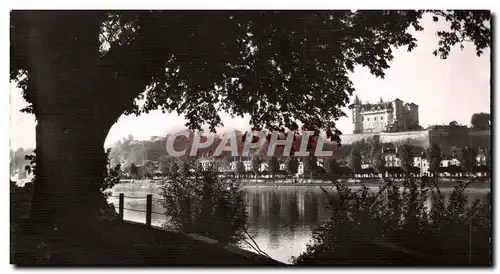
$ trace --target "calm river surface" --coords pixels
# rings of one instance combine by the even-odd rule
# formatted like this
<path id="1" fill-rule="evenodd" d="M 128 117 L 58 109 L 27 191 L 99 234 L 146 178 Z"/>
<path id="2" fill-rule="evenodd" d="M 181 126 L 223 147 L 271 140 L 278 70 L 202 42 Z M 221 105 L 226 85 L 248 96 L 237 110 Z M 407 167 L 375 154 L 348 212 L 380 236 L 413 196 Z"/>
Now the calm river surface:
<path id="1" fill-rule="evenodd" d="M 328 200 L 318 186 L 281 186 L 277 187 L 263 186 L 244 186 L 248 215 L 248 230 L 261 249 L 275 259 L 289 264 L 290 257 L 298 255 L 305 251 L 307 243 L 312 239 L 312 231 L 330 217 L 330 212 L 327 208 Z M 167 221 L 167 217 L 163 214 L 164 210 L 157 199 L 161 198 L 155 184 L 140 183 L 141 184 L 122 183 L 115 186 L 112 190 L 114 196 L 124 192 L 125 197 L 124 208 L 141 211 L 146 211 L 146 194 L 153 194 L 153 205 L 152 224 L 160 226 Z M 489 188 L 472 188 L 467 191 L 470 203 L 477 199 L 485 201 Z M 139 222 L 145 222 L 145 213 L 128 210 L 124 210 L 124 219 Z M 118 210 L 118 198 L 110 197 L 109 201 L 114 203 Z M 452 189 L 445 189 L 441 191 L 449 194 Z M 142 199 L 126 198 L 129 197 L 141 197 Z"/>

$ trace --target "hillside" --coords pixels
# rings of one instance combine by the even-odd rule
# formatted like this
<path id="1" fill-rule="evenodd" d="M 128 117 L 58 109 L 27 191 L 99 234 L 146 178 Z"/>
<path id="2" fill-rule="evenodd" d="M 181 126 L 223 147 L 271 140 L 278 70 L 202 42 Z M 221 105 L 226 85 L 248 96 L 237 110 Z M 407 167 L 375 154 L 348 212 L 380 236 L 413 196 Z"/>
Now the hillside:
<path id="1" fill-rule="evenodd" d="M 367 142 L 375 136 L 379 134 L 381 143 L 395 145 L 397 146 L 406 143 L 416 148 L 416 153 L 420 153 L 424 149 L 428 148 L 430 144 L 435 143 L 439 145 L 445 154 L 451 155 L 455 149 L 459 149 L 465 146 L 485 148 L 490 148 L 490 131 L 486 130 L 479 131 L 469 129 L 465 127 L 446 127 L 438 126 L 425 130 L 404 132 L 388 133 L 349 134 L 341 135 L 342 146 L 338 147 L 336 143 L 326 141 L 323 148 L 324 151 L 333 151 L 335 159 L 345 159 L 348 155 L 354 143 Z M 173 134 L 169 134 L 165 137 L 156 137 L 149 140 L 134 140 L 131 136 L 116 143 L 112 149 L 111 158 L 113 164 L 129 165 L 131 163 L 138 165 L 142 164 L 144 160 L 158 160 L 162 157 L 167 156 L 166 147 L 166 140 Z M 191 132 L 188 138 L 181 136 L 177 137 L 174 142 L 174 150 L 179 151 L 186 149 L 186 154 L 190 154 L 194 134 Z M 222 140 L 222 135 L 213 134 L 214 141 L 211 146 L 199 150 L 197 155 L 212 155 Z M 223 134 L 235 134 L 237 142 L 238 153 L 241 154 L 243 149 L 243 138 L 244 132 L 238 131 L 231 131 Z M 267 142 L 258 149 L 250 149 L 250 155 L 258 155 L 266 157 L 270 145 Z M 275 150 L 274 156 L 283 156 L 283 146 L 278 146 Z M 301 138 L 299 137 L 295 142 L 295 147 L 300 146 Z M 224 151 L 221 155 L 221 157 L 230 155 L 230 151 Z"/>

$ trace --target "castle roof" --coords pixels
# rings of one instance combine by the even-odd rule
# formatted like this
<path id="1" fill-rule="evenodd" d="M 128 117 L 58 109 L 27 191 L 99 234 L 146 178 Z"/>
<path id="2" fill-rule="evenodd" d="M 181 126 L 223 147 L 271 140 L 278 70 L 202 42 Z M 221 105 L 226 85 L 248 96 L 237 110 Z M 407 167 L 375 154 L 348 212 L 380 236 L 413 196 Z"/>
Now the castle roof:
<path id="1" fill-rule="evenodd" d="M 371 111 L 376 110 L 393 109 L 393 105 L 392 102 L 405 102 L 396 97 L 393 101 L 390 101 L 384 102 L 382 98 L 381 97 L 378 103 L 371 103 L 367 102 L 363 104 L 357 95 L 354 97 L 354 101 L 353 104 L 357 105 L 361 105 L 362 109 L 362 111 Z M 411 103 L 407 103 L 403 104 L 407 107 L 409 106 L 412 107 L 418 107 L 418 105 L 412 102 Z"/>
<path id="2" fill-rule="evenodd" d="M 378 109 L 382 110 L 387 109 L 392 109 L 392 104 L 389 102 L 382 102 L 384 103 L 370 104 L 371 103 L 363 104 L 362 106 L 362 110 L 365 111 L 378 110 Z"/>

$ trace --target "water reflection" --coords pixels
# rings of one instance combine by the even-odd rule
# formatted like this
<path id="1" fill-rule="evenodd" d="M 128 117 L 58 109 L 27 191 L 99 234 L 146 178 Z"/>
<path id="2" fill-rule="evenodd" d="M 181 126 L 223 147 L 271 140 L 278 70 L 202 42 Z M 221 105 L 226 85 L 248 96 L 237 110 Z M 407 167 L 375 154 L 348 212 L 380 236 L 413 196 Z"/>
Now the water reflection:
<path id="1" fill-rule="evenodd" d="M 289 186 L 275 187 L 254 186 L 245 188 L 248 217 L 248 230 L 261 249 L 273 258 L 286 263 L 292 256 L 296 256 L 305 251 L 306 245 L 312 238 L 312 231 L 330 218 L 330 211 L 327 207 L 328 199 L 319 187 Z M 113 190 L 113 196 L 123 192 L 126 196 L 144 197 L 144 199 L 125 199 L 125 208 L 145 211 L 146 195 L 152 193 L 154 198 L 159 198 L 159 192 L 154 185 L 136 186 L 137 185 L 119 184 Z M 485 202 L 488 189 L 468 189 L 467 194 L 470 205 L 477 199 Z M 145 213 L 125 210 L 124 219 L 140 222 L 145 222 Z M 158 214 L 152 214 L 152 225 L 161 225 L 167 221 L 166 215 Z M 153 211 L 160 213 L 165 211 L 160 203 L 153 203 Z M 446 201 L 450 197 L 451 189 L 442 189 Z M 110 202 L 118 206 L 118 198 L 110 198 Z M 431 207 L 433 203 L 430 195 L 426 206 Z M 329 190 L 333 195 L 335 191 Z"/>
<path id="2" fill-rule="evenodd" d="M 296 256 L 305 251 L 307 243 L 312 239 L 312 231 L 329 219 L 331 215 L 328 207 L 328 199 L 319 187 L 292 187 L 288 186 L 275 188 L 269 187 L 256 186 L 246 188 L 247 200 L 247 204 L 249 215 L 249 230 L 261 248 L 272 257 L 283 262 L 288 262 L 292 256 Z M 468 203 L 471 204 L 478 199 L 485 203 L 486 197 L 487 189 L 471 189 L 467 191 Z M 446 201 L 450 199 L 451 189 L 442 190 Z M 427 207 L 431 209 L 433 200 L 430 194 L 427 200 Z M 334 189 L 329 189 L 330 195 L 335 195 Z M 377 187 L 372 190 L 376 191 Z"/>
<path id="3" fill-rule="evenodd" d="M 327 202 L 326 198 L 318 187 L 278 187 L 278 188 L 259 186 L 245 188 L 246 192 L 246 199 L 248 211 L 248 218 L 249 232 L 261 248 L 272 257 L 283 262 L 287 262 L 291 256 L 299 254 L 305 250 L 307 242 L 311 239 L 313 230 L 330 217 L 326 208 Z"/>

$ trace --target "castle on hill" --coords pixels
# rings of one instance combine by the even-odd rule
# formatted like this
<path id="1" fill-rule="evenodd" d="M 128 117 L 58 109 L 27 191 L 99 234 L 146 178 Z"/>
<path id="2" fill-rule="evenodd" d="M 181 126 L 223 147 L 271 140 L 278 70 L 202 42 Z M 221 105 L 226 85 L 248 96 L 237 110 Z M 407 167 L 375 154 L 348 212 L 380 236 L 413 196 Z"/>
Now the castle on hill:
<path id="1" fill-rule="evenodd" d="M 383 102 L 382 97 L 379 102 L 374 104 L 368 103 L 363 104 L 356 94 L 354 101 L 353 116 L 354 134 L 366 133 L 389 132 L 396 132 L 416 130 L 422 128 L 419 126 L 418 105 L 414 103 L 405 103 L 397 98 L 392 101 Z"/>

